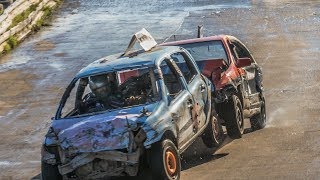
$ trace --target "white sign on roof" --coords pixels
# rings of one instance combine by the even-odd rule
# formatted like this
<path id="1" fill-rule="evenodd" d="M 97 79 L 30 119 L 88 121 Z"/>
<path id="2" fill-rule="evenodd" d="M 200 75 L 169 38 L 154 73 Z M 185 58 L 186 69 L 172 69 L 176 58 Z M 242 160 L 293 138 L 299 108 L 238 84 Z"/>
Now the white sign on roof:
<path id="1" fill-rule="evenodd" d="M 140 45 L 145 51 L 149 51 L 150 50 L 157 45 L 157 42 L 155 40 L 148 31 L 144 28 L 143 29 L 134 34 L 124 54 L 127 55 L 134 46 L 134 44 L 138 41 Z"/>

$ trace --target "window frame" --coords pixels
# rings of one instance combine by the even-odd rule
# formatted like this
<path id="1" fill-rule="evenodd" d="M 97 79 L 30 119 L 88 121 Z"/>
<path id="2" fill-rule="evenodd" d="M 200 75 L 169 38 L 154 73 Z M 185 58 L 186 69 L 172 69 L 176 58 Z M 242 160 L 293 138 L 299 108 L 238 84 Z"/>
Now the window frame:
<path id="1" fill-rule="evenodd" d="M 189 54 L 188 54 L 184 51 L 178 51 L 176 52 L 171 54 L 170 57 L 174 63 L 178 66 L 178 68 L 182 74 L 182 75 L 184 78 L 187 84 L 190 84 L 195 78 L 199 73 L 199 72 L 194 63 L 191 59 Z M 193 73 L 191 78 L 189 79 L 187 79 L 183 72 L 181 70 L 176 62 L 172 59 L 172 55 L 174 55 L 175 54 L 180 54 L 183 58 L 184 62 L 182 63 L 185 63 L 187 67 L 190 72 L 191 73 L 192 73 L 191 68 L 193 69 Z"/>
<path id="2" fill-rule="evenodd" d="M 117 73 L 121 71 L 123 71 L 126 69 L 118 69 L 120 70 L 107 71 L 91 74 L 79 77 L 74 78 L 69 84 L 64 92 L 62 97 L 59 102 L 58 108 L 56 112 L 53 120 L 68 119 L 77 118 L 98 114 L 115 110 L 119 110 L 117 109 L 110 109 L 103 111 L 96 112 L 84 114 L 76 116 L 66 116 L 62 117 L 62 112 L 73 90 L 76 90 L 76 94 L 75 97 L 78 97 L 78 89 L 80 84 L 80 82 L 76 88 L 76 85 L 79 80 L 79 83 L 81 79 L 89 78 L 91 76 L 95 76 L 105 74 L 112 72 L 116 72 Z M 155 83 L 154 81 L 156 88 L 154 89 L 158 91 L 156 92 L 158 95 L 157 99 L 160 100 L 161 97 L 158 85 L 157 79 L 155 77 Z M 141 104 L 132 106 L 124 107 L 121 108 L 125 109 L 130 108 L 136 106 L 141 106 Z M 116 74 L 117 82 L 119 82 L 118 75 L 117 76 Z M 154 72 L 155 66 L 154 68 L 153 66 L 153 74 Z M 145 67 L 148 69 L 151 67 Z M 82 98 L 83 96 L 85 94 L 82 94 Z M 68 114 L 72 113 L 71 112 L 67 113 Z M 150 72 L 151 71 L 147 72 L 150 73 Z"/>
<path id="3" fill-rule="evenodd" d="M 247 55 L 248 55 L 247 58 L 250 58 L 251 62 L 254 63 L 254 60 L 249 50 L 240 42 L 236 40 L 232 39 L 231 42 L 234 47 L 232 49 L 232 55 L 233 55 L 235 60 L 239 59 L 240 58 L 244 58 L 247 56 L 243 57 L 239 57 L 239 55 L 236 49 L 237 48 L 239 48 L 239 50 L 244 50 Z"/>
<path id="4" fill-rule="evenodd" d="M 185 79 L 180 69 L 172 58 L 170 56 L 168 57 L 164 57 L 166 58 L 162 59 L 159 65 L 158 69 L 160 72 L 161 73 L 160 78 L 161 79 L 163 80 L 163 83 L 165 87 L 167 90 L 168 94 L 165 94 L 168 96 L 173 99 L 174 99 L 185 90 L 187 90 L 187 88 L 183 79 Z M 161 65 L 164 61 L 165 62 L 167 66 L 177 79 L 181 88 L 181 90 L 172 96 L 169 91 L 169 89 L 166 83 L 165 82 L 164 74 L 162 70 Z"/>

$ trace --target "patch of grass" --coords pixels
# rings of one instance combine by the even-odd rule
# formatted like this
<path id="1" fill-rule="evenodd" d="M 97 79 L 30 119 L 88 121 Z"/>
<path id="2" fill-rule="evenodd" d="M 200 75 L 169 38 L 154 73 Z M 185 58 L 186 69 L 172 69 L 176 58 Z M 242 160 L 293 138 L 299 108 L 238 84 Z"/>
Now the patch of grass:
<path id="1" fill-rule="evenodd" d="M 7 42 L 11 48 L 11 49 L 15 49 L 13 48 L 17 47 L 18 43 L 18 41 L 16 37 L 14 36 L 10 36 L 7 41 Z"/>
<path id="2" fill-rule="evenodd" d="M 35 11 L 38 5 L 39 4 L 32 4 L 29 8 L 24 11 L 16 16 L 12 21 L 11 25 L 9 26 L 7 30 L 12 29 L 10 28 L 14 27 L 21 22 L 28 18 L 29 15 L 34 11 Z"/>
<path id="3" fill-rule="evenodd" d="M 4 53 L 8 53 L 9 52 L 13 49 L 17 47 L 18 43 L 18 41 L 16 37 L 14 36 L 10 36 L 6 42 L 6 45 L 4 47 Z"/>
<path id="4" fill-rule="evenodd" d="M 48 20 L 49 22 L 53 11 L 53 8 L 47 6 L 42 9 L 42 10 L 44 13 L 42 17 L 41 16 L 41 20 L 40 18 L 33 27 L 33 31 L 39 31 L 42 26 L 47 26 L 49 25 Z"/>
<path id="5" fill-rule="evenodd" d="M 9 44 L 6 44 L 4 47 L 4 53 L 9 53 L 11 50 L 11 48 Z"/>
<path id="6" fill-rule="evenodd" d="M 48 17 L 52 15 L 52 8 L 51 8 L 47 6 L 42 9 L 44 12 L 44 16 L 42 17 Z"/>
<path id="7" fill-rule="evenodd" d="M 40 30 L 40 29 L 44 24 L 42 17 L 41 19 L 37 20 L 37 22 L 33 25 L 32 30 L 32 31 L 36 32 Z"/>
<path id="8" fill-rule="evenodd" d="M 58 4 L 56 5 L 61 5 L 63 0 L 53 0 Z"/>

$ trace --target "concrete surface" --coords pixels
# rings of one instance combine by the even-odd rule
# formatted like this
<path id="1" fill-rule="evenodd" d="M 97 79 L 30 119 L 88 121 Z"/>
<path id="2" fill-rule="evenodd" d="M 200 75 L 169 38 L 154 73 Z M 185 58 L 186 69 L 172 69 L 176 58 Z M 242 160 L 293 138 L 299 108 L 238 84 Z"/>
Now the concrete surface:
<path id="1" fill-rule="evenodd" d="M 179 0 L 174 2 L 167 0 L 159 1 L 127 1 L 123 0 L 111 1 L 98 0 L 90 1 L 80 0 L 76 1 L 66 0 L 50 27 L 27 39 L 18 49 L 0 59 L 0 179 L 29 179 L 40 173 L 40 145 L 64 89 L 78 70 L 94 60 L 103 56 L 124 51 L 133 33 L 145 27 L 161 42 L 173 34 L 196 36 L 196 25 L 203 24 L 205 35 L 222 33 L 235 35 L 247 45 L 263 68 L 266 93 L 268 124 L 266 129 L 245 134 L 242 139 L 234 140 L 226 139 L 223 147 L 216 151 L 203 147 L 202 141 L 197 141 L 183 156 L 183 170 L 181 179 L 320 179 L 320 102 L 320 65 L 319 61 L 320 53 L 320 4 L 319 0 L 300 1 L 296 0 L 226 1 Z"/>

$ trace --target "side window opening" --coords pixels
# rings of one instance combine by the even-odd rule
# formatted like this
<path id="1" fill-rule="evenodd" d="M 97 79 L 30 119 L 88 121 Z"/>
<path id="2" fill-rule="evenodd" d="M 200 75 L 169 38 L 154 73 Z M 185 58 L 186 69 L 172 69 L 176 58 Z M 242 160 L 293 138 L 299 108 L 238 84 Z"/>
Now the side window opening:
<path id="1" fill-rule="evenodd" d="M 251 58 L 251 57 L 250 53 L 246 50 L 246 48 L 241 45 L 242 44 L 235 42 L 237 41 L 234 41 L 232 42 L 234 46 L 233 51 L 234 52 L 232 52 L 234 56 L 236 59 L 241 58 L 247 57 Z"/>
<path id="2" fill-rule="evenodd" d="M 184 76 L 185 80 L 186 78 L 187 83 L 190 83 L 197 74 L 197 71 L 189 58 L 185 53 L 179 52 L 171 55 L 171 57 L 176 63 Z"/>
<path id="3" fill-rule="evenodd" d="M 163 77 L 164 83 L 166 86 L 169 92 L 170 97 L 176 97 L 183 89 L 183 87 L 179 79 L 179 77 L 174 68 L 170 62 L 169 60 L 164 60 L 161 64 L 161 66 L 160 66 Z"/>
<path id="4" fill-rule="evenodd" d="M 79 87 L 80 81 L 81 80 L 77 80 L 77 81 L 69 94 L 69 98 L 68 96 L 65 103 L 64 102 L 64 107 L 62 109 L 61 113 L 61 117 L 65 117 L 69 116 L 74 113 L 75 113 L 76 109 L 75 107 L 77 103 L 77 98 L 78 100 L 77 96 L 79 96 L 78 90 L 80 86 Z"/>

